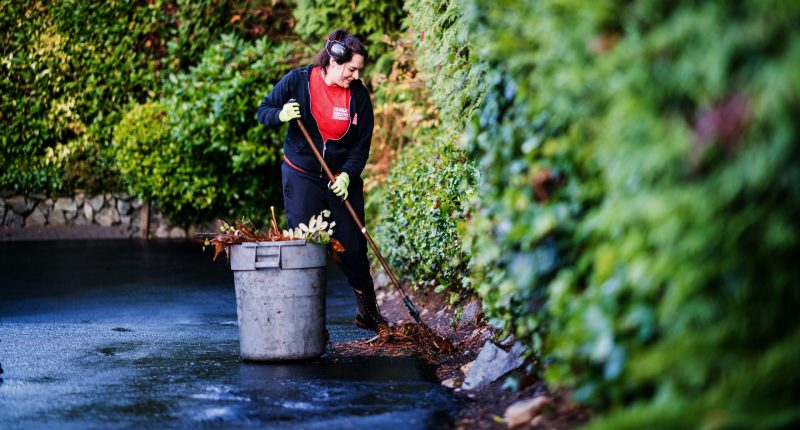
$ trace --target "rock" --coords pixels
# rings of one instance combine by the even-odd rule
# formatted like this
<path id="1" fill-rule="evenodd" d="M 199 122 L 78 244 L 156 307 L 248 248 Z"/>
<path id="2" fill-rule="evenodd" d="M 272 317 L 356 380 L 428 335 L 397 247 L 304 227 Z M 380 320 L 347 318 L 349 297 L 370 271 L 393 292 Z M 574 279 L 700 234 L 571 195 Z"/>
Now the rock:
<path id="1" fill-rule="evenodd" d="M 55 202 L 54 209 L 55 211 L 76 212 L 77 210 L 77 206 L 76 202 L 72 199 L 68 198 L 58 198 Z"/>
<path id="2" fill-rule="evenodd" d="M 24 223 L 24 218 L 13 210 L 6 210 L 4 225 L 13 228 L 18 228 L 23 227 Z"/>
<path id="3" fill-rule="evenodd" d="M 512 347 L 511 351 L 506 352 L 490 341 L 486 341 L 474 364 L 470 369 L 462 385 L 462 388 L 469 390 L 485 385 L 494 381 L 505 374 L 517 368 L 523 364 L 521 355 L 524 351 L 523 345 L 518 342 Z"/>
<path id="4" fill-rule="evenodd" d="M 478 321 L 482 315 L 482 308 L 479 299 L 473 298 L 463 309 L 462 313 L 462 317 L 459 326 L 464 327 L 475 325 Z"/>
<path id="5" fill-rule="evenodd" d="M 3 221 L 5 216 L 6 208 L 4 199 L 0 198 L 0 225 L 3 225 Z"/>
<path id="6" fill-rule="evenodd" d="M 122 215 L 127 215 L 131 212 L 131 207 L 130 203 L 124 200 L 118 200 L 116 205 L 117 209 L 121 216 Z"/>
<path id="7" fill-rule="evenodd" d="M 143 204 L 143 200 L 137 197 L 132 200 L 131 201 L 131 206 L 135 209 L 139 209 Z"/>
<path id="8" fill-rule="evenodd" d="M 198 228 L 196 225 L 192 224 L 187 228 L 186 233 L 187 237 L 192 238 L 194 238 L 198 230 Z"/>
<path id="9" fill-rule="evenodd" d="M 73 225 L 77 226 L 81 226 L 90 225 L 91 223 L 85 216 L 84 212 L 78 212 L 76 217 L 75 217 L 73 221 Z M 89 207 L 88 205 L 85 206 Z"/>
<path id="10" fill-rule="evenodd" d="M 375 278 L 375 285 L 378 287 L 384 287 L 390 284 L 391 280 L 388 276 L 388 275 L 383 272 L 380 272 Z"/>
<path id="11" fill-rule="evenodd" d="M 64 211 L 64 215 L 66 220 L 68 224 L 71 224 L 76 217 L 77 217 L 78 213 L 77 209 L 74 211 Z"/>
<path id="12" fill-rule="evenodd" d="M 6 205 L 12 209 L 15 212 L 23 216 L 28 215 L 33 209 L 36 202 L 30 201 L 21 195 L 17 195 L 10 198 L 6 200 Z"/>
<path id="13" fill-rule="evenodd" d="M 119 214 L 115 208 L 108 207 L 101 210 L 95 217 L 95 222 L 100 225 L 105 227 L 109 227 L 120 222 L 120 218 Z"/>
<path id="14" fill-rule="evenodd" d="M 116 211 L 117 205 L 117 199 L 113 198 L 106 199 L 106 206 L 112 208 L 114 208 Z"/>
<path id="15" fill-rule="evenodd" d="M 164 239 L 169 238 L 169 230 L 167 226 L 162 224 L 160 224 L 156 230 L 155 235 L 156 238 L 160 239 Z"/>
<path id="16" fill-rule="evenodd" d="M 186 232 L 182 229 L 178 227 L 173 227 L 169 232 L 169 238 L 177 239 L 182 238 L 186 238 Z"/>
<path id="17" fill-rule="evenodd" d="M 541 414 L 536 416 L 531 420 L 529 424 L 530 426 L 535 428 L 543 425 L 545 421 L 545 416 Z"/>
<path id="18" fill-rule="evenodd" d="M 49 224 L 56 226 L 61 226 L 66 225 L 66 219 L 62 211 L 52 210 L 49 215 L 48 220 Z"/>
<path id="19" fill-rule="evenodd" d="M 42 201 L 48 198 L 47 197 L 45 194 L 39 193 L 32 193 L 28 195 L 28 198 L 31 199 L 38 201 Z"/>
<path id="20" fill-rule="evenodd" d="M 78 208 L 81 208 L 84 204 L 86 200 L 86 196 L 84 192 L 79 192 L 75 197 L 75 201 Z"/>
<path id="21" fill-rule="evenodd" d="M 47 222 L 47 215 L 46 210 L 43 205 L 37 205 L 35 209 L 25 219 L 25 227 L 39 226 L 44 226 Z"/>
<path id="22" fill-rule="evenodd" d="M 48 213 L 53 210 L 54 206 L 54 202 L 52 199 L 48 198 L 49 199 L 44 200 L 43 204 L 45 205 Z"/>
<path id="23" fill-rule="evenodd" d="M 89 200 L 89 204 L 92 208 L 94 212 L 98 212 L 103 206 L 105 201 L 103 195 L 98 195 L 93 197 Z"/>
<path id="24" fill-rule="evenodd" d="M 455 387 L 455 378 L 450 378 L 441 382 L 442 385 L 446 387 L 451 389 Z"/>
<path id="25" fill-rule="evenodd" d="M 120 216 L 120 222 L 123 226 L 127 227 L 130 227 L 131 223 L 131 216 Z"/>
<path id="26" fill-rule="evenodd" d="M 517 341 L 513 335 L 508 335 L 502 342 L 501 340 L 500 346 L 504 348 L 510 347 L 512 345 Z"/>
<path id="27" fill-rule="evenodd" d="M 94 213 L 95 211 L 90 203 L 88 203 L 83 206 L 83 214 L 86 220 L 90 223 L 92 223 L 94 219 Z"/>
<path id="28" fill-rule="evenodd" d="M 504 418 L 509 428 L 514 428 L 530 422 L 535 417 L 539 415 L 542 408 L 552 403 L 551 400 L 545 396 L 537 397 L 518 401 L 509 406 L 504 413 Z"/>
<path id="29" fill-rule="evenodd" d="M 379 300 L 384 301 L 388 296 L 388 295 L 385 290 L 380 289 L 382 290 L 377 290 L 376 295 L 376 299 Z"/>
<path id="30" fill-rule="evenodd" d="M 112 196 L 117 199 L 126 200 L 130 199 L 130 195 L 126 192 L 112 192 Z"/>
<path id="31" fill-rule="evenodd" d="M 469 373 L 470 370 L 475 363 L 475 360 L 472 361 L 461 366 L 460 367 L 461 372 L 465 375 Z"/>

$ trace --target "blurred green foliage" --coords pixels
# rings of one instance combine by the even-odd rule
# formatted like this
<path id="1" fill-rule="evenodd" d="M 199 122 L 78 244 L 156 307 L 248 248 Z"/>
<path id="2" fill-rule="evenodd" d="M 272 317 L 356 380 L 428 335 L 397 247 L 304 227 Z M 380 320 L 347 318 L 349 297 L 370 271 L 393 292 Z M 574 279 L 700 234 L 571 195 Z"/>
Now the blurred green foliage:
<path id="1" fill-rule="evenodd" d="M 475 0 L 469 3 L 471 36 L 480 60 L 488 62 L 488 90 L 469 132 L 469 154 L 480 163 L 481 179 L 476 205 L 465 242 L 471 257 L 472 281 L 492 322 L 523 339 L 545 365 L 548 382 L 572 389 L 574 398 L 593 407 L 600 417 L 589 425 L 593 428 L 790 428 L 800 423 L 795 387 L 800 381 L 800 324 L 792 312 L 800 303 L 796 282 L 800 271 L 794 261 L 800 249 L 800 172 L 797 115 L 800 110 L 800 6 L 786 2 L 710 2 L 600 1 L 589 4 L 559 1 L 520 2 Z"/>
<path id="2" fill-rule="evenodd" d="M 481 179 L 472 217 L 467 225 L 464 245 L 471 258 L 471 283 L 483 300 L 483 307 L 490 322 L 524 341 L 534 353 L 542 355 L 546 332 L 548 287 L 562 271 L 576 270 L 579 283 L 585 269 L 578 261 L 587 251 L 587 240 L 578 229 L 586 215 L 601 199 L 604 186 L 593 158 L 592 132 L 599 89 L 589 79 L 595 57 L 585 49 L 606 7 L 600 3 L 580 8 L 546 2 L 518 3 L 508 1 L 497 4 L 474 2 L 471 26 L 476 29 L 475 49 L 483 54 L 478 58 L 487 63 L 486 94 L 470 125 L 467 144 L 468 152 L 479 164 Z"/>
<path id="3" fill-rule="evenodd" d="M 269 205 L 279 205 L 281 201 L 280 173 L 278 166 L 282 137 L 281 130 L 264 128 L 252 116 L 261 100 L 297 61 L 290 44 L 270 42 L 266 37 L 250 44 L 234 36 L 223 35 L 221 41 L 206 50 L 199 64 L 188 72 L 171 75 L 164 87 L 165 95 L 159 103 L 132 106 L 116 129 L 114 135 L 115 159 L 123 180 L 133 194 L 156 199 L 167 217 L 174 222 L 185 224 L 215 216 L 236 218 L 242 215 L 242 208 L 246 208 L 248 217 L 263 224 L 269 218 Z"/>
<path id="4" fill-rule="evenodd" d="M 52 1 L 31 3 L 4 1 L 0 10 L 0 109 L 0 188 L 9 188 L 24 192 L 68 192 L 76 188 L 103 191 L 118 187 L 108 148 L 113 128 L 121 118 L 125 105 L 160 99 L 164 77 L 196 63 L 209 45 L 216 42 L 224 31 L 250 39 L 272 33 L 291 34 L 290 5 L 284 1 L 180 0 L 158 0 L 150 2 L 94 2 Z"/>

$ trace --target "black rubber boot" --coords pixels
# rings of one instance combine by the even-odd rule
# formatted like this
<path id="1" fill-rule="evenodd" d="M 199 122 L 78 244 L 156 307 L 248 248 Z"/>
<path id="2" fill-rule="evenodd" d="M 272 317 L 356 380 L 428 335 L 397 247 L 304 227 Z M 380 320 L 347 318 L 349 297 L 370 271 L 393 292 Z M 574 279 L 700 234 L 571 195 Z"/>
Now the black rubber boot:
<path id="1" fill-rule="evenodd" d="M 369 330 L 378 331 L 382 328 L 388 328 L 388 321 L 382 316 L 378 307 L 375 294 L 374 289 L 370 288 L 366 288 L 362 290 L 352 288 L 356 299 L 357 309 L 357 313 L 354 322 L 358 327 Z"/>

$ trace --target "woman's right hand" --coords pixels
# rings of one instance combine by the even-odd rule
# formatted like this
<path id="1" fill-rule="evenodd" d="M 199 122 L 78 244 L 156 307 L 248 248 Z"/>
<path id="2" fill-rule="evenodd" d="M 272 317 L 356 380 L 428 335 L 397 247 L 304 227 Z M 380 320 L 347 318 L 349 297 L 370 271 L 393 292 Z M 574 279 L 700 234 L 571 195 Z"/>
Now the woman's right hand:
<path id="1" fill-rule="evenodd" d="M 298 102 L 291 101 L 285 104 L 282 109 L 279 113 L 279 120 L 285 123 L 293 119 L 301 118 L 300 110 L 300 106 Z"/>

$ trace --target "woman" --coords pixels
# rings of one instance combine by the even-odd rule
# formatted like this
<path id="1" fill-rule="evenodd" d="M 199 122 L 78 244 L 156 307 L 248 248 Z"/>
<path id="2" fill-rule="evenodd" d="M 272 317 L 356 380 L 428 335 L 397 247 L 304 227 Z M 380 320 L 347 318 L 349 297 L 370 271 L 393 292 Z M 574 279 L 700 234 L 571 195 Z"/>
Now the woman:
<path id="1" fill-rule="evenodd" d="M 284 162 L 281 166 L 283 193 L 289 227 L 294 228 L 325 209 L 330 210 L 335 223 L 334 236 L 345 248 L 340 265 L 356 297 L 357 308 L 355 322 L 357 326 L 376 331 L 387 323 L 378 310 L 367 254 L 367 241 L 345 208 L 344 199 L 349 201 L 363 223 L 364 217 L 363 183 L 360 176 L 368 158 L 373 128 L 373 111 L 368 92 L 359 78 L 367 58 L 367 51 L 362 43 L 343 29 L 333 31 L 311 65 L 293 70 L 283 77 L 261 103 L 257 111 L 258 120 L 267 127 L 279 126 L 286 122 L 290 123 L 284 143 Z M 316 146 L 336 178 L 330 186 L 325 173 L 294 120 L 302 121 Z"/>

